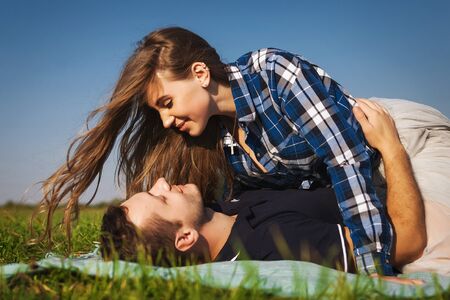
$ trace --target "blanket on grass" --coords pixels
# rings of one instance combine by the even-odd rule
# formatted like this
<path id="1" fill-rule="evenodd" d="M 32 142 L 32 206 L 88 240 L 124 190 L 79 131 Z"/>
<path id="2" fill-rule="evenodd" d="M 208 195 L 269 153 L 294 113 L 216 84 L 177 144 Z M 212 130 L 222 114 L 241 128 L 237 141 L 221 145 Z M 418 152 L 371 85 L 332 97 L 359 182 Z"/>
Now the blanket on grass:
<path id="1" fill-rule="evenodd" d="M 26 264 L 8 264 L 0 267 L 0 274 L 5 277 L 9 277 L 20 272 L 27 272 L 51 269 L 63 269 L 70 270 L 93 276 L 116 278 L 121 278 L 125 276 L 129 278 L 138 277 L 145 273 L 149 277 L 156 277 L 169 280 L 181 276 L 188 280 L 199 281 L 204 285 L 217 288 L 230 289 L 239 287 L 248 288 L 257 288 L 276 296 L 305 297 L 325 293 L 328 289 L 347 283 L 354 295 L 370 289 L 382 295 L 410 298 L 438 295 L 450 289 L 450 277 L 431 273 L 416 273 L 400 276 L 406 278 L 422 279 L 425 283 L 420 286 L 410 286 L 372 278 L 362 275 L 349 274 L 307 262 L 297 261 L 243 261 L 210 263 L 194 266 L 171 268 L 154 267 L 122 261 L 114 261 L 105 262 L 95 251 L 77 258 L 64 258 L 53 255 L 49 255 L 44 259 L 37 262 L 37 266 L 32 267 Z"/>

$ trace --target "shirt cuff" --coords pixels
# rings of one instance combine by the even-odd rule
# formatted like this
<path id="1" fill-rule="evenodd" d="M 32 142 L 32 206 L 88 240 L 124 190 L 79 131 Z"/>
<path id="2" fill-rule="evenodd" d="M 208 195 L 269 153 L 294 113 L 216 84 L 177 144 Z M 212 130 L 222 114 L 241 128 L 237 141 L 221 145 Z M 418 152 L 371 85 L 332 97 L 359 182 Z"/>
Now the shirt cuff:
<path id="1" fill-rule="evenodd" d="M 386 254 L 382 252 L 369 252 L 363 254 L 357 255 L 355 258 L 358 271 L 361 274 L 365 274 L 369 275 L 374 274 L 378 274 L 390 276 L 394 274 L 392 266 L 390 264 Z"/>

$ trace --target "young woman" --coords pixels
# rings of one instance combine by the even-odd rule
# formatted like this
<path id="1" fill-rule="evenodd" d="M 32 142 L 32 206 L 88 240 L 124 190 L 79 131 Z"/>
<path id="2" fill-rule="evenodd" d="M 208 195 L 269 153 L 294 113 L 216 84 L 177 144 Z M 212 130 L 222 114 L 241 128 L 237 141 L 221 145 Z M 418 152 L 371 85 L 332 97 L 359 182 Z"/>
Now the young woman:
<path id="1" fill-rule="evenodd" d="M 64 222 L 70 240 L 70 220 L 78 215 L 78 198 L 97 177 L 100 181 L 103 166 L 115 143 L 119 144 L 118 175 L 125 180 L 127 197 L 150 188 L 157 178 L 164 177 L 171 183 L 194 183 L 200 187 L 203 199 L 222 199 L 220 190 L 223 185 L 230 191 L 233 183 L 250 187 L 305 188 L 316 185 L 333 185 L 345 225 L 350 229 L 358 268 L 372 274 L 380 266 L 385 274 L 390 274 L 389 255 L 391 246 L 392 230 L 372 183 L 372 170 L 378 160 L 377 153 L 366 144 L 361 130 L 352 112 L 354 100 L 320 68 L 297 55 L 277 49 L 263 49 L 245 54 L 234 63 L 224 64 L 214 49 L 201 37 L 183 28 L 165 28 L 151 33 L 142 40 L 126 63 L 109 102 L 91 113 L 90 118 L 98 117 L 98 123 L 76 139 L 69 149 L 67 162 L 45 181 L 42 204 L 47 211 L 46 237 L 51 238 L 52 214 L 61 201 L 67 200 Z"/>

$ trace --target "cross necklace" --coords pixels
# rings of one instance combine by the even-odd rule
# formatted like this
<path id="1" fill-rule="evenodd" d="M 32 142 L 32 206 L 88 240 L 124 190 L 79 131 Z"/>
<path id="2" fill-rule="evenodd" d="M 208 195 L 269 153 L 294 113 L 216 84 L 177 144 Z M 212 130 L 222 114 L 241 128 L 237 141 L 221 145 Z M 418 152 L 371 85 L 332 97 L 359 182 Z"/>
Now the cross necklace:
<path id="1" fill-rule="evenodd" d="M 224 145 L 230 148 L 231 155 L 234 155 L 234 147 L 239 145 L 234 141 L 234 136 L 236 127 L 237 117 L 235 117 L 233 127 L 232 133 L 231 135 L 228 131 L 227 133 L 224 137 L 224 142 L 223 140 Z"/>

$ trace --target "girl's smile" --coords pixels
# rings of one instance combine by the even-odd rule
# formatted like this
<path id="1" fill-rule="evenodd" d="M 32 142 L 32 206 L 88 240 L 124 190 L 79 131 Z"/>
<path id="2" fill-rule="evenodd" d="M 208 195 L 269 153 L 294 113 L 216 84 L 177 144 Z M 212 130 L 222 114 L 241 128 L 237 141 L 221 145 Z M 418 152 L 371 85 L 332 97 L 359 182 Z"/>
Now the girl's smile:
<path id="1" fill-rule="evenodd" d="M 209 70 L 204 63 L 198 62 L 192 63 L 190 76 L 186 79 L 174 79 L 174 77 L 170 72 L 166 71 L 157 72 L 154 81 L 147 87 L 147 93 L 148 105 L 159 113 L 162 123 L 165 128 L 173 127 L 192 136 L 198 136 L 203 133 L 207 125 L 209 118 L 214 115 L 222 115 L 234 117 L 235 109 L 234 103 L 230 88 L 216 83 L 215 81 L 211 79 Z"/>
<path id="2" fill-rule="evenodd" d="M 206 72 L 196 72 L 193 69 L 193 76 L 187 79 L 173 80 L 171 75 L 166 72 L 158 72 L 157 78 L 155 83 L 149 85 L 147 92 L 148 94 L 148 105 L 159 112 L 164 128 L 174 127 L 181 131 L 186 132 L 192 136 L 198 136 L 203 132 L 209 119 L 214 114 L 213 101 L 206 87 L 209 82 L 209 74 Z"/>

